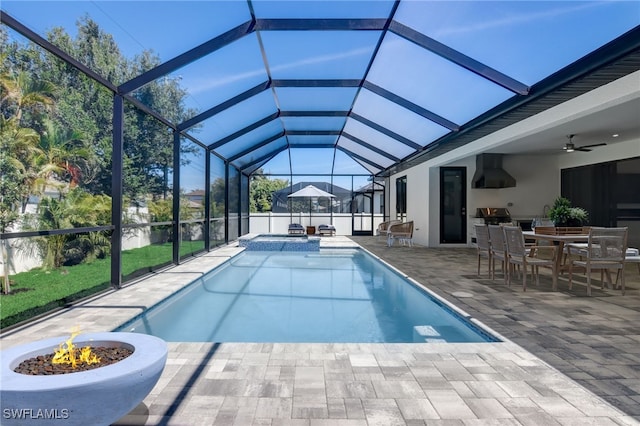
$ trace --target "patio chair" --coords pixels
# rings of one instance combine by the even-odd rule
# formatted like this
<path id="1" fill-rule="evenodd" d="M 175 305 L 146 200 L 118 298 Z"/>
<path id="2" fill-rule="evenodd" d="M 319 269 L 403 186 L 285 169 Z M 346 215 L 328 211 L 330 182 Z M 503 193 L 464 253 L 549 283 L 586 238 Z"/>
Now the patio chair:
<path id="1" fill-rule="evenodd" d="M 486 224 L 475 224 L 474 227 L 476 235 L 477 253 L 477 275 L 480 276 L 481 262 L 481 258 L 483 257 L 487 258 L 488 262 L 488 273 L 491 274 L 492 269 L 492 256 L 489 231 Z"/>
<path id="2" fill-rule="evenodd" d="M 625 258 L 625 264 L 630 263 L 635 263 L 637 266 L 638 272 L 640 275 L 640 250 L 637 248 L 627 248 Z M 616 276 L 616 285 L 617 287 L 620 275 L 624 273 L 624 269 L 619 269 Z"/>
<path id="3" fill-rule="evenodd" d="M 384 236 L 386 237 L 388 233 L 388 229 L 390 225 L 404 223 L 400 220 L 391 220 L 389 221 L 381 222 L 378 226 L 376 233 L 376 237 Z"/>
<path id="4" fill-rule="evenodd" d="M 334 225 L 328 224 L 320 224 L 318 228 L 318 232 L 321 236 L 324 235 L 335 236 L 336 232 L 336 229 Z"/>
<path id="5" fill-rule="evenodd" d="M 288 229 L 288 234 L 305 234 L 306 230 L 301 224 L 297 223 L 290 223 Z"/>
<path id="6" fill-rule="evenodd" d="M 496 259 L 501 260 L 501 268 L 503 275 L 505 285 L 508 281 L 508 274 L 507 261 L 508 257 L 504 237 L 503 227 L 499 225 L 488 225 L 488 229 L 490 242 L 490 246 L 492 258 L 491 273 L 491 279 L 495 280 L 495 263 Z"/>
<path id="7" fill-rule="evenodd" d="M 408 244 L 410 248 L 412 245 L 412 238 L 414 221 L 409 221 L 407 222 L 394 224 L 390 225 L 387 231 L 387 244 L 390 248 L 393 244 L 394 240 L 398 239 L 401 245 Z"/>
<path id="8" fill-rule="evenodd" d="M 503 229 L 508 258 L 508 285 L 511 286 L 511 278 L 515 272 L 514 266 L 522 266 L 523 284 L 523 291 L 526 291 L 527 279 L 527 272 L 529 265 L 531 268 L 532 278 L 535 277 L 536 281 L 536 285 L 539 285 L 539 267 L 543 266 L 552 268 L 553 286 L 554 291 L 557 287 L 556 260 L 555 261 L 556 250 L 556 246 L 525 246 L 524 236 L 520 227 L 512 226 L 504 226 Z M 547 258 L 538 257 L 540 253 L 546 251 L 551 253 Z"/>
<path id="9" fill-rule="evenodd" d="M 572 286 L 573 268 L 576 266 L 585 270 L 587 278 L 587 295 L 591 296 L 591 272 L 594 270 L 600 270 L 605 272 L 608 286 L 613 286 L 610 274 L 610 269 L 623 270 L 624 266 L 627 248 L 627 244 L 628 228 L 624 227 L 611 228 L 597 227 L 592 227 L 589 232 L 589 237 L 586 250 L 581 253 L 581 259 L 571 259 L 569 265 L 569 286 L 570 290 Z M 625 292 L 625 283 L 624 274 L 621 274 L 620 280 L 623 296 Z M 604 279 L 601 279 L 601 284 L 604 289 Z"/>

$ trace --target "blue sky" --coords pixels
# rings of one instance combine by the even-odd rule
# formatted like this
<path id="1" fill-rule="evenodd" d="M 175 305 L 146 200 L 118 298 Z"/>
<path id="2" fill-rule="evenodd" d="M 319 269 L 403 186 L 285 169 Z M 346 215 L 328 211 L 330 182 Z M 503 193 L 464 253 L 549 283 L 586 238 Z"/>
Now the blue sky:
<path id="1" fill-rule="evenodd" d="M 413 0 L 402 2 L 394 19 L 528 85 L 533 84 L 632 28 L 640 24 L 640 1 L 428 1 Z M 125 56 L 132 57 L 144 49 L 152 49 L 165 61 L 250 19 L 246 1 L 56 1 L 2 0 L 1 8 L 42 35 L 55 26 L 61 26 L 74 36 L 76 20 L 86 14 L 99 23 L 102 29 L 112 34 Z M 462 124 L 509 97 L 512 93 L 458 67 L 394 34 L 387 34 L 377 58 L 367 76 L 368 80 L 456 123 Z M 361 78 L 380 34 L 375 32 L 301 32 L 292 37 L 292 32 L 262 32 L 262 41 L 273 78 Z M 253 34 L 173 73 L 189 91 L 188 105 L 202 111 L 267 79 L 257 36 Z M 283 17 L 322 18 L 340 17 L 371 18 L 386 17 L 392 1 L 295 1 L 273 2 L 256 0 L 253 7 L 259 18 Z M 424 128 L 420 133 L 410 130 L 425 127 L 417 122 L 423 118 L 409 116 L 385 121 L 403 123 L 396 128 L 402 135 L 423 145 L 443 134 L 442 128 Z M 398 113 L 395 105 L 369 92 L 361 91 L 363 101 L 354 103 L 362 115 L 385 120 L 385 116 Z M 197 136 L 230 134 L 244 124 L 213 118 Z M 280 90 L 283 102 L 294 105 L 321 99 L 312 91 Z M 296 162 L 304 171 L 317 167 L 319 154 L 310 152 L 307 160 L 296 154 Z M 288 168 L 288 155 L 279 155 L 271 166 L 276 172 Z M 364 137 L 375 139 L 375 133 L 362 128 Z"/>

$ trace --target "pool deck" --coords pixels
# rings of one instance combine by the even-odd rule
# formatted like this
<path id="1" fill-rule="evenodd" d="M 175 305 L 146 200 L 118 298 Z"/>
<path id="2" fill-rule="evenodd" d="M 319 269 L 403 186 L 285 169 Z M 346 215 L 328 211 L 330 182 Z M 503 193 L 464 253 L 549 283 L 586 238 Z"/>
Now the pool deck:
<path id="1" fill-rule="evenodd" d="M 256 425 L 285 426 L 502 425 L 637 425 L 640 419 L 640 276 L 634 264 L 627 272 L 627 294 L 622 297 L 617 290 L 596 290 L 593 297 L 585 297 L 584 285 L 579 284 L 569 293 L 565 279 L 560 280 L 558 292 L 552 292 L 548 272 L 542 272 L 540 287 L 531 286 L 525 294 L 519 285 L 505 286 L 500 279 L 476 276 L 475 250 L 467 248 L 437 249 L 398 246 L 389 248 L 375 237 L 337 237 L 322 237 L 321 246 L 350 247 L 355 242 L 457 306 L 509 340 L 501 343 L 445 344 L 375 344 L 169 343 L 169 360 L 157 385 L 139 406 L 117 425 Z M 231 244 L 115 291 L 107 293 L 0 335 L 1 348 L 55 336 L 67 336 L 74 325 L 85 332 L 109 331 L 236 254 L 240 249 Z"/>

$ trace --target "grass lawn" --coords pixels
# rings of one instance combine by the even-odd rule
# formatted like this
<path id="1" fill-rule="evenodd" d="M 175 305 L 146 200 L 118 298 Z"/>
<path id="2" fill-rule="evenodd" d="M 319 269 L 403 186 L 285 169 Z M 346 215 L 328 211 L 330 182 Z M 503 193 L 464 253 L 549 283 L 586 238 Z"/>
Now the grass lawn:
<path id="1" fill-rule="evenodd" d="M 110 287 L 110 258 L 105 258 L 86 263 L 48 271 L 38 268 L 10 276 L 11 286 L 11 295 L 0 295 L 0 328 L 6 327 L 67 304 L 73 301 L 101 291 Z M 172 257 L 172 247 L 171 243 L 159 245 L 151 245 L 122 252 L 122 266 L 124 281 L 171 263 Z M 189 255 L 198 249 L 204 248 L 202 241 L 181 243 L 181 256 Z"/>

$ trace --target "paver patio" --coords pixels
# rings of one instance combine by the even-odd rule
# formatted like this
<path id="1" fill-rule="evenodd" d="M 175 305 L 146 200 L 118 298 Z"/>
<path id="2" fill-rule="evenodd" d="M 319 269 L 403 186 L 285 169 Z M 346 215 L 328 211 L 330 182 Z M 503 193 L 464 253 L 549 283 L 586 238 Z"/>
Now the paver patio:
<path id="1" fill-rule="evenodd" d="M 117 424 L 236 425 L 355 425 L 591 425 L 640 424 L 640 278 L 635 268 L 627 271 L 627 295 L 621 296 L 617 290 L 596 291 L 589 299 L 582 284 L 569 293 L 565 281 L 560 280 L 559 292 L 551 292 L 549 275 L 543 275 L 539 289 L 532 285 L 525 294 L 517 284 L 508 289 L 499 278 L 495 281 L 475 275 L 475 250 L 467 248 L 439 249 L 418 247 L 389 247 L 374 237 L 323 237 L 322 245 L 351 246 L 354 241 L 451 302 L 511 341 L 477 344 L 378 344 L 169 343 L 169 359 L 160 381 L 140 406 Z M 67 333 L 76 324 L 84 331 L 108 331 L 205 273 L 240 250 L 230 245 L 116 291 L 112 291 L 0 336 L 2 347 Z"/>

